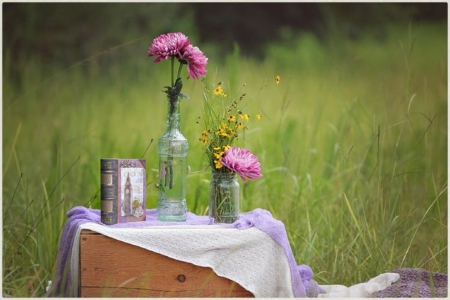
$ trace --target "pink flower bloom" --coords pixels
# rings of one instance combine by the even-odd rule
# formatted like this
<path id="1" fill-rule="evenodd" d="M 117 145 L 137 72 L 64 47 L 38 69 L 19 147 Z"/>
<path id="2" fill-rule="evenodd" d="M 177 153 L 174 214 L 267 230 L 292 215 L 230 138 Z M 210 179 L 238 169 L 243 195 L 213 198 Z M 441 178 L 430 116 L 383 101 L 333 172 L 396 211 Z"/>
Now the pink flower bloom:
<path id="1" fill-rule="evenodd" d="M 256 156 L 250 153 L 250 151 L 248 150 L 235 147 L 232 147 L 226 151 L 221 159 L 221 162 L 225 167 L 238 174 L 245 183 L 246 179 L 253 180 L 261 177 L 262 175 L 260 172 L 260 164 Z"/>
<path id="2" fill-rule="evenodd" d="M 168 59 L 171 56 L 176 56 L 178 59 L 183 51 L 184 52 L 186 47 L 190 44 L 189 38 L 180 32 L 172 33 L 163 34 L 159 36 L 154 39 L 152 44 L 149 48 L 148 55 L 151 56 L 159 56 L 153 61 L 157 64 L 159 61 Z"/>
<path id="3" fill-rule="evenodd" d="M 179 60 L 187 63 L 187 68 L 190 75 L 194 79 L 198 79 L 199 75 L 205 76 L 206 72 L 206 67 L 208 59 L 199 48 L 191 45 L 188 45 L 181 53 Z"/>

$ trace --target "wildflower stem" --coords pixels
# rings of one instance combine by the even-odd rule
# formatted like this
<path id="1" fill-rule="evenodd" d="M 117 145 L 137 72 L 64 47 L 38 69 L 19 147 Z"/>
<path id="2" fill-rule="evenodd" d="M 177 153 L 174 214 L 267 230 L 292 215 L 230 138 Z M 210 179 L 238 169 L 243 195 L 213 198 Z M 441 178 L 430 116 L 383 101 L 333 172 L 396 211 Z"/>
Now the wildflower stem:
<path id="1" fill-rule="evenodd" d="M 171 85 L 173 88 L 175 83 L 174 80 L 174 61 L 175 57 L 173 56 L 170 57 L 171 63 Z"/>
<path id="2" fill-rule="evenodd" d="M 180 78 L 183 65 L 183 63 L 180 63 L 178 70 L 177 79 Z"/>

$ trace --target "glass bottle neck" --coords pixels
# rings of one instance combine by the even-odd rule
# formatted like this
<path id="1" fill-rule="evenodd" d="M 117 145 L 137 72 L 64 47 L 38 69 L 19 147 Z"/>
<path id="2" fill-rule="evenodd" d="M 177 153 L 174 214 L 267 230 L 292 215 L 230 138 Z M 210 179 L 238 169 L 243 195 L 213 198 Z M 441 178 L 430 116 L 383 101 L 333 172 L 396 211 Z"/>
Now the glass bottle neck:
<path id="1" fill-rule="evenodd" d="M 167 122 L 167 131 L 179 130 L 180 128 L 180 103 L 178 102 L 174 105 L 172 106 L 169 101 L 168 107 Z"/>

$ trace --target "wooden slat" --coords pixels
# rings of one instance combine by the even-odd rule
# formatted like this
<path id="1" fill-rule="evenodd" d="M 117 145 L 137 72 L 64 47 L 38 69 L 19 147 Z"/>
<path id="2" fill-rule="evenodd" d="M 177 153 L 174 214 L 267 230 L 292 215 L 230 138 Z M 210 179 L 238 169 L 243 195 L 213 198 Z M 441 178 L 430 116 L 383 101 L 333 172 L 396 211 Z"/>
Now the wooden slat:
<path id="1" fill-rule="evenodd" d="M 243 288 L 238 284 L 226 278 L 217 276 L 211 268 L 196 266 L 192 264 L 172 259 L 145 249 L 121 242 L 88 230 L 82 230 L 80 245 L 80 297 L 87 297 L 253 297 L 253 294 Z"/>

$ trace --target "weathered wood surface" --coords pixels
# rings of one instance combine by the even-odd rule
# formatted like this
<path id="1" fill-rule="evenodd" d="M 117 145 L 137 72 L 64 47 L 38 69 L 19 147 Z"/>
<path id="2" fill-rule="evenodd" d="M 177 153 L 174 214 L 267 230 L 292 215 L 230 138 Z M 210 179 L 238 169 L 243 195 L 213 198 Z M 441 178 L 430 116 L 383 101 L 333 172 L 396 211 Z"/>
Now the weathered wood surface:
<path id="1" fill-rule="evenodd" d="M 80 297 L 87 297 L 254 297 L 252 293 L 246 290 L 238 284 L 226 278 L 217 276 L 211 268 L 197 266 L 186 262 L 178 261 L 154 252 L 116 240 L 88 230 L 82 230 L 80 245 Z"/>

